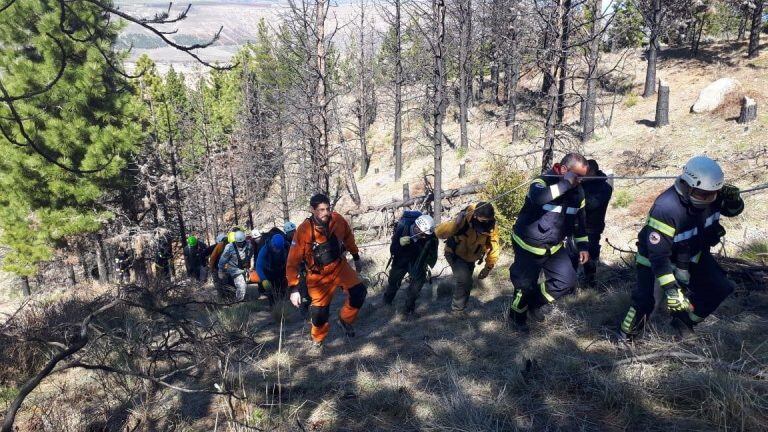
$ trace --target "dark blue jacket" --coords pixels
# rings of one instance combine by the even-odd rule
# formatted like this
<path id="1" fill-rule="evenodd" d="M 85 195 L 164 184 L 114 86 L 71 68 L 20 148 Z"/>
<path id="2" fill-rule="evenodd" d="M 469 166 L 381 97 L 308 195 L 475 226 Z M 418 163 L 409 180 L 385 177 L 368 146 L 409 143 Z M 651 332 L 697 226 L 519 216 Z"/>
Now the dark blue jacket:
<path id="1" fill-rule="evenodd" d="M 724 203 L 720 197 L 706 208 L 698 209 L 688 204 L 673 186 L 662 193 L 655 201 L 650 211 L 646 224 L 638 234 L 638 246 L 637 265 L 650 266 L 661 286 L 665 286 L 674 283 L 673 266 L 682 269 L 688 269 L 691 262 L 697 263 L 701 253 L 709 253 L 711 246 L 717 244 L 724 232 L 719 220 L 721 216 L 731 217 L 736 216 L 743 211 L 743 201 L 739 200 L 735 203 Z"/>
<path id="2" fill-rule="evenodd" d="M 581 186 L 573 186 L 564 178 L 547 176 L 556 174 L 552 170 L 534 180 L 530 186 L 523 207 L 513 228 L 513 241 L 523 248 L 537 255 L 545 255 L 548 249 L 552 254 L 562 246 L 564 238 L 573 235 L 580 251 L 586 251 L 588 247 L 588 239 L 585 232 L 585 199 L 584 192 Z"/>
<path id="3" fill-rule="evenodd" d="M 598 170 L 595 176 L 606 177 L 601 179 L 594 179 L 584 180 L 581 185 L 584 191 L 586 204 L 585 206 L 586 220 L 585 232 L 588 234 L 602 234 L 605 228 L 605 217 L 608 205 L 613 193 L 613 188 L 608 182 L 605 173 Z"/>
<path id="4" fill-rule="evenodd" d="M 290 246 L 290 242 L 286 239 L 285 246 L 282 250 L 276 250 L 268 243 L 264 245 L 260 248 L 256 262 L 256 270 L 260 280 L 272 280 L 285 278 L 285 271 L 288 253 Z M 276 233 L 272 235 L 284 235 L 281 233 Z"/>

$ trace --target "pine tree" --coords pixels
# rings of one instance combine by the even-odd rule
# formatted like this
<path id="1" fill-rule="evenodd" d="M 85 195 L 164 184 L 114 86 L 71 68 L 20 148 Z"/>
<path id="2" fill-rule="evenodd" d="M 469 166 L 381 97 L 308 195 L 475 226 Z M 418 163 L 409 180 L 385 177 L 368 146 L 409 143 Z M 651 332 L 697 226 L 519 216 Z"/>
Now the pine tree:
<path id="1" fill-rule="evenodd" d="M 59 2 L 51 0 L 17 0 L 0 15 L 0 88 L 4 98 L 0 104 L 0 183 L 4 192 L 0 197 L 0 242 L 12 249 L 3 262 L 4 269 L 26 276 L 33 275 L 39 262 L 50 258 L 54 247 L 67 236 L 97 231 L 110 216 L 98 203 L 104 192 L 120 186 L 122 167 L 142 136 L 140 126 L 136 120 L 140 107 L 127 82 L 107 63 L 118 64 L 118 58 L 113 50 L 118 27 L 84 3 L 67 3 L 72 12 L 60 23 Z M 100 27 L 101 32 L 90 36 L 84 29 Z M 35 96 L 12 99 L 18 95 Z"/>

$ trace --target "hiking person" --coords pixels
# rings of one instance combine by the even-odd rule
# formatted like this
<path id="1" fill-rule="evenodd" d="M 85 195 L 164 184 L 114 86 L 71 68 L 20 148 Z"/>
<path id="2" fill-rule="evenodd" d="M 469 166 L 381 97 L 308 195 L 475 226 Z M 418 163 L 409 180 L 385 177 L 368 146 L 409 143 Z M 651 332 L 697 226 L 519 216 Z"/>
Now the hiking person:
<path id="1" fill-rule="evenodd" d="M 613 187 L 608 177 L 600 168 L 596 160 L 591 159 L 587 161 L 588 165 L 587 177 L 598 177 L 581 180 L 581 186 L 585 195 L 585 225 L 584 230 L 588 240 L 587 250 L 590 257 L 589 261 L 583 264 L 584 280 L 586 287 L 597 288 L 597 269 L 601 248 L 600 244 L 601 236 L 605 228 L 605 218 L 607 210 L 613 191 Z M 579 251 L 572 237 L 567 243 L 570 257 L 575 270 L 579 268 Z"/>
<path id="2" fill-rule="evenodd" d="M 495 210 L 492 204 L 488 202 L 480 202 L 476 205 L 469 205 L 453 219 L 442 223 L 436 227 L 435 232 L 437 238 L 445 240 L 445 257 L 451 267 L 456 284 L 453 293 L 453 297 L 450 309 L 451 313 L 462 315 L 467 305 L 473 285 L 473 273 L 476 265 L 485 262 L 485 266 L 478 275 L 479 280 L 485 279 L 494 267 L 500 254 L 499 233 L 495 218 Z"/>
<path id="3" fill-rule="evenodd" d="M 287 289 L 286 268 L 287 258 L 290 245 L 286 240 L 284 234 L 275 234 L 270 239 L 268 244 L 262 247 L 256 260 L 256 269 L 261 285 L 265 292 L 268 298 L 270 306 L 274 306 L 276 298 L 283 298 Z"/>
<path id="4" fill-rule="evenodd" d="M 414 313 L 418 297 L 427 278 L 428 269 L 434 268 L 437 260 L 438 250 L 438 241 L 434 234 L 435 224 L 433 218 L 418 211 L 405 211 L 395 227 L 390 247 L 391 259 L 391 268 L 389 272 L 387 288 L 383 295 L 383 305 L 391 305 L 405 275 L 409 274 L 410 280 L 407 291 L 407 297 L 402 312 L 406 316 Z"/>
<path id="5" fill-rule="evenodd" d="M 311 215 L 298 226 L 291 244 L 286 269 L 288 284 L 291 289 L 290 300 L 297 308 L 301 306 L 302 297 L 299 292 L 300 274 L 302 266 L 306 266 L 306 283 L 311 302 L 309 309 L 311 320 L 311 338 L 315 347 L 320 348 L 330 329 L 329 318 L 331 301 L 337 289 L 341 288 L 347 296 L 344 304 L 339 313 L 339 322 L 348 337 L 354 337 L 355 333 L 353 325 L 367 295 L 367 288 L 358 274 L 363 268 L 352 231 L 347 222 L 341 215 L 331 210 L 329 197 L 319 192 L 310 198 Z M 350 266 L 345 257 L 346 250 L 352 254 L 357 272 Z"/>
<path id="6" fill-rule="evenodd" d="M 293 237 L 296 230 L 296 226 L 293 222 L 289 221 L 285 221 L 284 224 L 283 230 L 287 239 L 290 243 L 293 239 Z"/>
<path id="7" fill-rule="evenodd" d="M 645 225 L 638 234 L 638 251 L 636 256 L 637 284 L 632 293 L 632 303 L 621 324 L 620 329 L 622 338 L 628 340 L 638 336 L 654 308 L 654 287 L 657 282 L 665 293 L 667 308 L 672 316 L 672 324 L 681 336 L 686 337 L 693 334 L 695 325 L 700 323 L 717 308 L 724 299 L 733 292 L 734 286 L 711 254 L 710 248 L 719 243 L 726 231 L 719 222 L 720 216 L 735 217 L 743 211 L 744 204 L 737 187 L 724 183 L 724 174 L 718 163 L 705 156 L 695 156 L 686 163 L 680 176 L 654 202 Z"/>
<path id="8" fill-rule="evenodd" d="M 214 285 L 218 286 L 225 281 L 223 281 L 218 278 L 218 263 L 226 245 L 228 244 L 227 239 L 227 234 L 221 233 L 216 236 L 216 243 L 208 248 L 212 250 L 209 252 L 208 271 L 212 276 L 214 280 Z"/>
<path id="9" fill-rule="evenodd" d="M 513 300 L 510 307 L 509 318 L 520 331 L 528 331 L 527 319 L 529 315 L 537 321 L 543 321 L 546 312 L 556 300 L 573 292 L 576 281 L 576 273 L 564 244 L 565 237 L 573 236 L 578 249 L 579 263 L 583 265 L 589 261 L 588 238 L 585 232 L 585 204 L 584 192 L 580 185 L 579 177 L 586 175 L 588 171 L 588 161 L 580 154 L 569 153 L 549 171 L 533 180 L 530 186 L 523 205 L 513 229 L 512 240 L 515 258 L 510 268 L 510 279 L 514 288 Z M 539 276 L 542 269 L 546 278 L 546 282 L 538 283 Z"/>
<path id="10" fill-rule="evenodd" d="M 207 248 L 204 243 L 200 242 L 196 236 L 192 235 L 187 237 L 184 249 L 185 264 L 188 276 L 202 282 L 207 279 L 207 268 L 206 266 L 208 257 L 206 253 Z"/>
<path id="11" fill-rule="evenodd" d="M 222 254 L 218 262 L 218 276 L 220 280 L 227 280 L 231 279 L 236 289 L 235 297 L 236 301 L 244 301 L 248 278 L 248 272 L 251 268 L 252 254 L 253 254 L 251 246 L 246 240 L 246 234 L 241 230 L 237 230 L 232 237 L 234 241 L 226 245 Z"/>

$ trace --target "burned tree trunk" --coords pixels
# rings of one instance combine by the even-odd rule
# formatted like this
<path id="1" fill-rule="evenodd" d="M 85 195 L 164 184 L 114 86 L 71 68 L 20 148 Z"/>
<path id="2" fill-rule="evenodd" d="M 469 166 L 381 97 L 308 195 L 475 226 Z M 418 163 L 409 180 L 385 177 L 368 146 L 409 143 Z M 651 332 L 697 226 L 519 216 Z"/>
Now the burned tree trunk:
<path id="1" fill-rule="evenodd" d="M 649 42 L 647 53 L 647 65 L 643 97 L 650 97 L 655 93 L 657 57 L 658 57 L 659 43 L 658 39 L 661 25 L 662 11 L 661 0 L 653 0 L 653 6 L 650 29 Z"/>
<path id="2" fill-rule="evenodd" d="M 459 3 L 460 36 L 459 57 L 459 112 L 460 134 L 460 148 L 466 150 L 468 147 L 468 133 L 467 129 L 468 115 L 468 106 L 470 102 L 472 73 L 471 68 L 471 19 L 472 9 L 471 0 L 461 0 Z"/>
<path id="3" fill-rule="evenodd" d="M 402 62 L 402 45 L 401 12 L 401 0 L 394 0 L 395 6 L 395 17 L 394 21 L 395 35 L 395 68 L 394 95 L 395 99 L 394 114 L 394 133 L 393 137 L 394 143 L 395 175 L 395 182 L 401 178 L 403 162 L 402 157 L 402 88 L 404 77 Z"/>
<path id="4" fill-rule="evenodd" d="M 760 35 L 762 31 L 762 20 L 763 16 L 764 0 L 754 0 L 755 9 L 752 12 L 752 19 L 749 40 L 748 53 L 747 58 L 751 59 L 759 57 L 759 49 Z"/>
<path id="5" fill-rule="evenodd" d="M 442 176 L 442 155 L 443 123 L 445 114 L 446 94 L 446 80 L 444 52 L 445 48 L 445 21 L 446 7 L 445 0 L 433 0 L 433 53 L 434 59 L 433 82 L 434 87 L 433 126 L 434 160 L 434 221 L 440 224 L 442 208 L 441 198 Z"/>
<path id="6" fill-rule="evenodd" d="M 757 119 L 757 105 L 754 99 L 753 99 L 746 96 L 742 98 L 740 115 L 737 121 L 738 123 L 743 124 L 751 122 Z"/>
<path id="7" fill-rule="evenodd" d="M 659 80 L 659 88 L 656 108 L 655 127 L 662 127 L 669 124 L 669 98 L 670 90 L 668 85 L 664 80 Z"/>

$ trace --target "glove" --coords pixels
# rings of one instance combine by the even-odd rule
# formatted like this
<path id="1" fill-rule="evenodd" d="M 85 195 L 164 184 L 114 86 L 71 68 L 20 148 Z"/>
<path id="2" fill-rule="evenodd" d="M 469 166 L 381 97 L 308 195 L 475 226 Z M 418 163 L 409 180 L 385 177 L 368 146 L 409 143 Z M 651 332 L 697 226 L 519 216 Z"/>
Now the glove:
<path id="1" fill-rule="evenodd" d="M 690 274 L 689 270 L 676 268 L 673 273 L 677 283 L 683 286 L 688 286 L 690 282 Z"/>
<path id="2" fill-rule="evenodd" d="M 485 279 L 489 274 L 491 270 L 490 268 L 486 267 L 479 272 L 478 279 L 481 280 Z"/>
<path id="3" fill-rule="evenodd" d="M 291 303 L 292 304 L 297 308 L 299 308 L 301 304 L 302 298 L 301 300 L 301 295 L 298 291 L 294 291 L 290 294 L 289 298 Z"/>
<path id="4" fill-rule="evenodd" d="M 575 173 L 570 171 L 565 174 L 563 178 L 570 183 L 571 187 L 577 186 L 578 182 L 578 175 Z"/>
<path id="5" fill-rule="evenodd" d="M 404 236 L 399 239 L 399 242 L 401 246 L 405 246 L 411 244 L 411 238 L 408 236 Z"/>
<path id="6" fill-rule="evenodd" d="M 723 200 L 729 202 L 738 201 L 740 198 L 740 192 L 739 188 L 731 184 L 726 184 L 720 189 L 720 194 Z"/>
<path id="7" fill-rule="evenodd" d="M 223 271 L 218 271 L 218 277 L 221 281 L 222 280 L 226 279 L 227 274 Z"/>
<path id="8" fill-rule="evenodd" d="M 271 291 L 272 289 L 272 285 L 270 281 L 269 280 L 265 280 L 263 281 L 262 282 L 262 287 L 267 291 Z"/>
<path id="9" fill-rule="evenodd" d="M 682 312 L 691 310 L 691 305 L 689 301 L 685 296 L 679 286 L 675 285 L 675 286 L 668 288 L 665 292 L 667 299 L 667 306 L 670 312 Z"/>
<path id="10" fill-rule="evenodd" d="M 355 265 L 355 270 L 356 268 L 357 273 L 361 273 L 364 269 L 364 266 L 361 260 L 359 259 L 354 261 Z"/>

